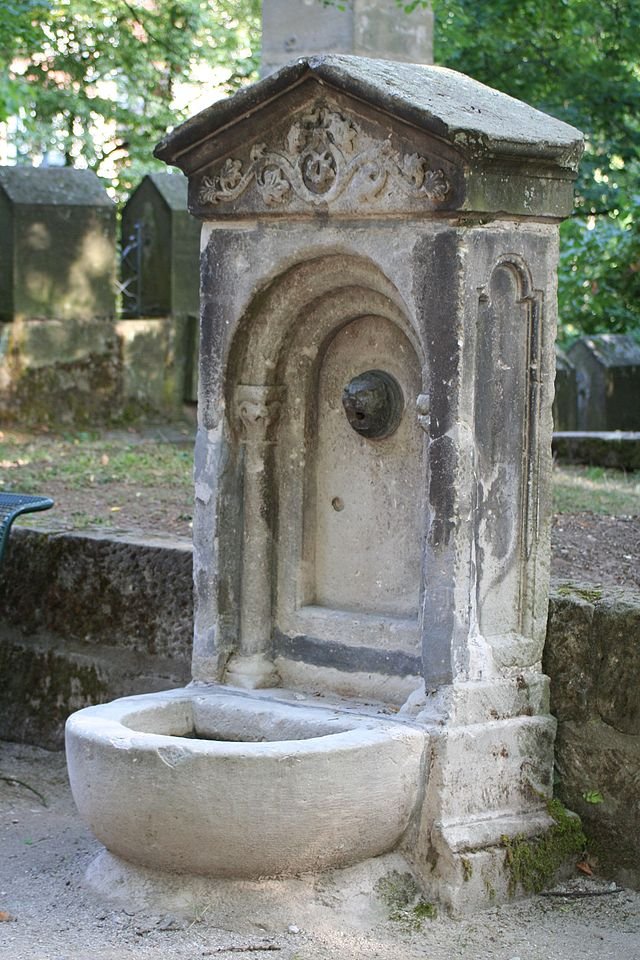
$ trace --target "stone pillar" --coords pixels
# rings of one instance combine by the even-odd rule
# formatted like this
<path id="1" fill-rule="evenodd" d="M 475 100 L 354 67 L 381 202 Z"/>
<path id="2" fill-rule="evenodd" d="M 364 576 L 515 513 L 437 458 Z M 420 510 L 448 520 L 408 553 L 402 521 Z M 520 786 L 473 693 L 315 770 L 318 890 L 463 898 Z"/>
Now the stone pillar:
<path id="1" fill-rule="evenodd" d="M 351 54 L 397 61 L 429 64 L 433 62 L 433 16 L 432 11 L 421 7 L 410 13 L 403 12 L 394 0 L 352 0 L 343 10 L 336 6 L 325 6 L 317 0 L 262 0 L 262 76 L 268 75 L 296 57 L 323 54 Z"/>
<path id="2" fill-rule="evenodd" d="M 226 682 L 246 688 L 259 688 L 277 684 L 277 675 L 268 654 L 272 619 L 272 537 L 269 519 L 270 501 L 268 475 L 268 457 L 272 444 L 271 431 L 277 421 L 280 408 L 280 391 L 275 387 L 238 385 L 236 396 L 236 413 L 243 436 L 244 453 L 243 530 L 241 573 L 240 630 L 237 652 L 230 662 L 226 674 Z"/>

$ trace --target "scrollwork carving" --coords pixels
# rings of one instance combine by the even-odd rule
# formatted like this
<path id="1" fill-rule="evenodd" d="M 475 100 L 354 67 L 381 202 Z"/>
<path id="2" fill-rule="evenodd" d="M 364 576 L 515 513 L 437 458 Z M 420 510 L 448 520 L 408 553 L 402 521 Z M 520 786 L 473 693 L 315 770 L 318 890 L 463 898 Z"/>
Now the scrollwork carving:
<path id="1" fill-rule="evenodd" d="M 444 170 L 431 168 L 427 159 L 419 154 L 402 155 L 393 149 L 389 141 L 375 141 L 365 135 L 357 123 L 323 103 L 318 103 L 291 126 L 284 138 L 282 149 L 269 149 L 265 143 L 256 144 L 251 149 L 248 162 L 235 158 L 228 158 L 217 173 L 203 178 L 199 193 L 200 203 L 213 205 L 237 200 L 253 183 L 267 206 L 282 205 L 295 199 L 314 204 L 330 202 L 348 190 L 356 201 L 366 201 L 375 198 L 392 180 L 408 197 L 443 203 L 451 191 L 451 185 Z"/>

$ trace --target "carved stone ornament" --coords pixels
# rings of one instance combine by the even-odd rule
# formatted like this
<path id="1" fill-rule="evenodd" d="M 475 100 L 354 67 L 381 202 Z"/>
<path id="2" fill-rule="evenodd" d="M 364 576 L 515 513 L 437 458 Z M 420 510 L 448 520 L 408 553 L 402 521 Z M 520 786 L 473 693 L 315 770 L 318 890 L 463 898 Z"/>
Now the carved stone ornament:
<path id="1" fill-rule="evenodd" d="M 418 395 L 416 402 L 416 406 L 417 420 L 419 425 L 427 434 L 429 433 L 430 419 L 430 398 L 428 394 L 424 393 Z"/>
<path id="2" fill-rule="evenodd" d="M 282 396 L 282 389 L 271 386 L 237 385 L 235 398 L 237 415 L 247 441 L 258 441 L 266 439 L 269 430 L 277 421 L 280 411 Z"/>
<path id="3" fill-rule="evenodd" d="M 295 199 L 315 204 L 331 202 L 348 189 L 356 201 L 372 200 L 393 180 L 408 197 L 440 203 L 446 199 L 452 188 L 444 170 L 430 168 L 428 160 L 416 153 L 402 155 L 393 149 L 388 140 L 375 141 L 364 135 L 358 124 L 320 102 L 291 126 L 280 150 L 268 149 L 265 143 L 255 144 L 251 150 L 248 162 L 229 157 L 214 176 L 203 178 L 198 199 L 203 205 L 230 202 L 237 199 L 254 183 L 265 204 L 272 206 L 282 205 Z"/>

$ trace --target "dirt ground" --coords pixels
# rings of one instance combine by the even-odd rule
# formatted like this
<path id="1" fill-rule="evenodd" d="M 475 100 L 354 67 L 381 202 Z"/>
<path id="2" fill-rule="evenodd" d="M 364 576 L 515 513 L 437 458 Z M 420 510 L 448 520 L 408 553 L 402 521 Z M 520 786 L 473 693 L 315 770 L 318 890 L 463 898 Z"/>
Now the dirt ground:
<path id="1" fill-rule="evenodd" d="M 640 517 L 614 517 L 585 513 L 556 515 L 553 520 L 551 569 L 552 577 L 564 581 L 587 582 L 604 586 L 623 586 L 640 589 Z"/>
<path id="2" fill-rule="evenodd" d="M 424 921 L 420 930 L 409 930 L 400 922 L 388 919 L 385 905 L 371 902 L 355 887 L 347 897 L 338 883 L 328 897 L 326 877 L 323 886 L 308 878 L 263 882 L 262 907 L 248 910 L 241 899 L 233 910 L 214 901 L 195 903 L 186 916 L 136 911 L 107 903 L 88 890 L 83 880 L 84 870 L 100 849 L 75 812 L 67 782 L 63 755 L 28 746 L 0 742 L 0 799 L 2 842 L 0 864 L 0 958 L 8 960 L 194 960 L 205 957 L 245 960 L 267 954 L 281 960 L 546 960 L 640 960 L 640 893 L 612 888 L 601 881 L 582 880 L 572 896 L 540 896 L 506 906 L 493 907 L 468 919 L 456 920 L 443 916 Z"/>
<path id="3" fill-rule="evenodd" d="M 141 534 L 155 533 L 192 538 L 192 494 L 182 486 L 158 485 L 140 495 L 128 485 L 115 483 L 96 488 L 70 489 L 61 483 L 53 481 L 47 487 L 47 494 L 55 500 L 55 509 L 39 516 L 35 524 L 58 530 L 94 529 Z M 552 578 L 640 589 L 640 516 L 613 517 L 591 513 L 556 514 L 552 528 Z M 79 524 L 78 519 L 85 517 L 100 517 L 100 525 Z"/>

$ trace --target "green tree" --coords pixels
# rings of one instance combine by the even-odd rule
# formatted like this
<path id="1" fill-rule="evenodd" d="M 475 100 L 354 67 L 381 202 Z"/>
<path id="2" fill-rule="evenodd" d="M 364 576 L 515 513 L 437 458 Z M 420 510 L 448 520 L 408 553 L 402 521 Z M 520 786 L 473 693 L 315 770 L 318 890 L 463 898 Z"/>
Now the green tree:
<path id="1" fill-rule="evenodd" d="M 586 148 L 576 192 L 576 215 L 562 226 L 562 255 L 559 282 L 561 338 L 567 339 L 579 333 L 631 331 L 640 337 L 640 48 L 640 3 L 636 0 L 609 0 L 605 3 L 576 0 L 430 0 L 436 17 L 435 52 L 436 62 L 469 74 L 478 80 L 525 101 L 580 128 L 586 135 Z M 399 3 L 408 11 L 427 0 Z"/>
<path id="2" fill-rule="evenodd" d="M 190 111 L 176 102 L 182 83 L 215 85 L 210 78 L 228 92 L 255 75 L 260 0 L 51 0 L 47 3 L 17 0 L 13 11 L 0 12 L 0 56 L 5 63 L 7 80 L 0 90 L 0 115 L 18 114 L 16 141 L 19 158 L 28 161 L 39 155 L 52 153 L 68 164 L 84 163 L 100 175 L 111 177 L 118 194 L 124 193 L 141 171 L 153 169 L 152 148 L 169 127 L 181 121 Z"/>

